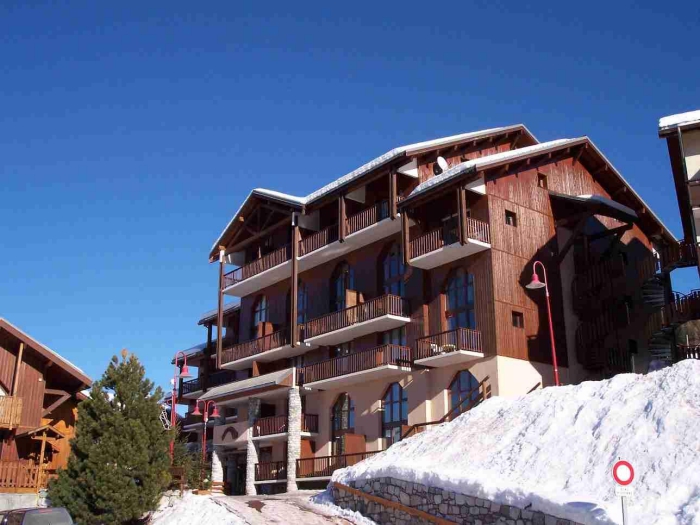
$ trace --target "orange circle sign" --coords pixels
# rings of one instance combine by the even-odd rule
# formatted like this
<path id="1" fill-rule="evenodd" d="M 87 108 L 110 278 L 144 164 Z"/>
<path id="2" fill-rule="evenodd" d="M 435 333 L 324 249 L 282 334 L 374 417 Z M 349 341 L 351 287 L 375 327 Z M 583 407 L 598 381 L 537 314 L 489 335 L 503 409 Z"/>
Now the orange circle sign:
<path id="1" fill-rule="evenodd" d="M 634 479 L 635 475 L 634 470 L 632 466 L 629 462 L 625 461 L 617 461 L 613 467 L 612 472 L 613 477 L 616 483 L 622 486 L 626 486 L 631 484 Z"/>

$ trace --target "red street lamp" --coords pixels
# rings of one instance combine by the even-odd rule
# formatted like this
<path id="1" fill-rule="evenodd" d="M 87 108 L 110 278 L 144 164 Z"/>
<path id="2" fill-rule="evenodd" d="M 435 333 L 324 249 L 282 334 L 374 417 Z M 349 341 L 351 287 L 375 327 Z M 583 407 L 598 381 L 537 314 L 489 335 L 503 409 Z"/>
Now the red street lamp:
<path id="1" fill-rule="evenodd" d="M 202 464 L 206 463 L 206 443 L 207 425 L 209 418 L 209 410 L 212 405 L 214 407 L 210 417 L 215 419 L 220 417 L 217 405 L 214 401 L 210 400 L 205 401 L 197 400 L 194 411 L 190 414 L 193 416 L 203 416 L 202 448 Z M 203 406 L 203 411 L 200 411 L 200 402 Z"/>
<path id="2" fill-rule="evenodd" d="M 544 288 L 545 290 L 548 316 L 553 366 L 555 386 L 560 386 L 557 361 L 553 325 L 551 312 L 550 297 L 548 289 L 546 269 L 542 262 L 536 260 L 533 264 L 533 273 L 531 282 L 525 287 L 532 290 Z M 540 282 L 536 269 L 538 263 L 542 268 L 544 278 L 544 282 Z"/>
<path id="3" fill-rule="evenodd" d="M 187 356 L 184 351 L 179 351 L 175 354 L 174 361 L 175 370 L 172 384 L 171 401 L 171 411 L 170 418 L 171 428 L 174 428 L 176 424 L 176 395 L 177 397 L 176 386 L 178 377 L 183 379 L 191 377 L 187 364 Z M 175 437 L 173 434 L 170 444 L 170 451 L 171 463 L 174 457 L 174 441 Z M 181 357 L 182 359 L 182 366 L 181 368 L 177 365 Z"/>

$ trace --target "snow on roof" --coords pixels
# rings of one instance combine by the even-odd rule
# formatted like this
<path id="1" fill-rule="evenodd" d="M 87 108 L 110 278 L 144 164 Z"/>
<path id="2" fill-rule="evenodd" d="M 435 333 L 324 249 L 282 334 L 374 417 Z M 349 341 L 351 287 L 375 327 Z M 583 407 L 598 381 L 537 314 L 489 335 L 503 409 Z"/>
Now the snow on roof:
<path id="1" fill-rule="evenodd" d="M 198 324 L 202 324 L 206 321 L 210 320 L 216 317 L 218 313 L 218 308 L 213 309 L 201 315 Z M 232 303 L 225 304 L 223 310 L 225 314 L 240 308 L 240 303 Z"/>
<path id="2" fill-rule="evenodd" d="M 242 394 L 249 391 L 265 387 L 278 385 L 293 373 L 293 369 L 290 368 L 242 380 L 236 381 L 212 388 L 199 398 L 201 400 L 215 399 L 236 394 Z"/>
<path id="3" fill-rule="evenodd" d="M 663 117 L 659 119 L 659 132 L 664 131 L 670 128 L 678 126 L 682 127 L 695 124 L 700 124 L 700 110 L 687 112 Z"/>
<path id="4" fill-rule="evenodd" d="M 638 217 L 637 213 L 632 209 L 618 202 L 600 195 L 579 195 L 578 198 L 600 203 L 617 210 L 624 214 L 629 215 L 635 218 Z"/>
<path id="5" fill-rule="evenodd" d="M 522 508 L 532 504 L 532 509 L 590 525 L 621 523 L 620 500 L 615 496 L 611 467 L 620 458 L 630 461 L 635 470 L 634 523 L 700 523 L 700 448 L 696 445 L 700 430 L 700 360 L 685 360 L 673 366 L 646 375 L 622 374 L 606 381 L 588 381 L 576 386 L 552 387 L 516 398 L 494 397 L 455 419 L 393 445 L 385 451 L 349 468 L 334 472 L 332 480 L 344 484 L 354 480 L 390 477 L 431 486 Z"/>
<path id="6" fill-rule="evenodd" d="M 412 198 L 417 195 L 422 193 L 432 187 L 441 184 L 462 174 L 468 171 L 477 170 L 480 166 L 492 163 L 530 155 L 538 151 L 575 141 L 581 139 L 559 139 L 526 147 L 485 156 L 458 164 L 418 185 L 407 198 Z"/>

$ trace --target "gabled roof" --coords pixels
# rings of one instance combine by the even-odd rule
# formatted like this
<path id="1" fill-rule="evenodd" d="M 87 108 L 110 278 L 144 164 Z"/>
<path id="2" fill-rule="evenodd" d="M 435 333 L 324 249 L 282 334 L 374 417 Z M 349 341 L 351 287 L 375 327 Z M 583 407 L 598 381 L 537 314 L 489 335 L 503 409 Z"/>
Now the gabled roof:
<path id="1" fill-rule="evenodd" d="M 56 352 L 36 340 L 4 318 L 0 318 L 0 328 L 5 330 L 41 355 L 41 356 L 55 364 L 71 376 L 86 386 L 91 386 L 92 380 L 82 370 Z"/>
<path id="2" fill-rule="evenodd" d="M 261 188 L 257 188 L 251 191 L 212 246 L 210 254 L 210 259 L 214 256 L 227 233 L 235 223 L 242 210 L 251 198 L 260 197 L 275 200 L 281 203 L 301 209 L 305 206 L 321 199 L 337 189 L 350 183 L 358 178 L 399 158 L 429 151 L 435 149 L 444 148 L 494 135 L 518 132 L 525 134 L 533 143 L 538 141 L 525 125 L 521 124 L 512 125 L 459 134 L 397 147 L 373 159 L 352 171 L 304 197 L 295 196 Z"/>
<path id="3" fill-rule="evenodd" d="M 696 127 L 700 128 L 700 110 L 693 111 L 662 117 L 659 121 L 658 131 L 660 137 L 674 133 L 679 129 L 696 128 Z"/>
<path id="4" fill-rule="evenodd" d="M 282 370 L 229 383 L 209 389 L 206 393 L 199 397 L 199 400 L 207 400 L 212 399 L 218 402 L 247 397 L 247 396 L 263 392 L 267 389 L 287 387 L 292 386 L 293 367 Z"/>

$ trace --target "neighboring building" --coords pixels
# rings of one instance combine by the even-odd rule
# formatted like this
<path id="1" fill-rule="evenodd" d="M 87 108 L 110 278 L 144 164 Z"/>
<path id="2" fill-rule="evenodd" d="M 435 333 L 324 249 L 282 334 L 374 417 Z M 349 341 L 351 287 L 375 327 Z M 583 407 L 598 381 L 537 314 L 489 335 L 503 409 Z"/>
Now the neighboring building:
<path id="1" fill-rule="evenodd" d="M 47 476 L 66 466 L 70 450 L 70 440 L 74 435 L 77 416 L 77 405 L 85 397 L 80 393 L 91 385 L 91 379 L 71 363 L 21 330 L 4 319 L 0 318 L 0 475 L 0 492 L 19 492 L 35 490 L 45 485 Z"/>
<path id="2" fill-rule="evenodd" d="M 535 260 L 543 261 L 548 273 L 560 376 L 566 384 L 628 371 L 646 372 L 652 360 L 671 358 L 662 312 L 670 290 L 668 271 L 684 262 L 677 240 L 587 137 L 539 143 L 524 125 L 516 125 L 438 139 L 394 149 L 306 197 L 295 197 L 264 189 L 253 190 L 211 248 L 210 262 L 220 261 L 220 311 L 212 312 L 199 321 L 208 328 L 209 340 L 187 365 L 201 364 L 198 378 L 182 383 L 179 400 L 193 408 L 196 399 L 215 401 L 227 422 L 211 428 L 215 482 L 222 474 L 233 493 L 285 490 L 325 483 L 335 469 L 352 464 L 431 423 L 452 418 L 491 395 L 521 395 L 554 381 L 544 290 L 527 290 Z M 223 295 L 239 298 L 239 304 L 223 306 Z M 238 267 L 226 274 L 226 264 Z"/>

